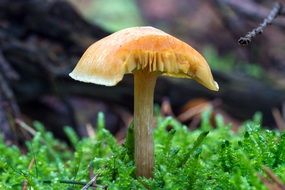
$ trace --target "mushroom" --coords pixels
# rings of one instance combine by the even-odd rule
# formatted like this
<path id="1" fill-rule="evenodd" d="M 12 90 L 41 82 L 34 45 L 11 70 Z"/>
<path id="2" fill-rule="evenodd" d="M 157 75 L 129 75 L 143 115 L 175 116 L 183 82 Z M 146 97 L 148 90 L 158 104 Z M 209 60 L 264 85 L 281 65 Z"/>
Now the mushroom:
<path id="1" fill-rule="evenodd" d="M 134 74 L 134 130 L 135 148 L 134 152 L 136 171 L 136 176 L 152 177 L 152 173 L 154 165 L 154 152 L 152 131 L 153 113 L 153 99 L 155 86 L 157 78 L 160 75 L 182 78 L 190 78 L 195 80 L 209 89 L 215 91 L 219 89 L 218 84 L 214 81 L 209 67 L 205 59 L 195 50 L 190 46 L 182 41 L 158 29 L 151 27 L 133 27 L 118 31 L 94 43 L 87 49 L 70 75 L 73 79 L 85 82 L 108 86 L 113 86 L 120 82 L 125 74 Z"/>

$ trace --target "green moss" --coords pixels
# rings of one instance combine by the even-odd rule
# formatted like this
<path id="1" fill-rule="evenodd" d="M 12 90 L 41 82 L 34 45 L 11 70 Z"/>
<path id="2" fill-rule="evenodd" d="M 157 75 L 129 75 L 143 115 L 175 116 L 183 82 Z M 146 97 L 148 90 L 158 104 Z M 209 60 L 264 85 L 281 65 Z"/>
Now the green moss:
<path id="1" fill-rule="evenodd" d="M 157 116 L 157 126 L 154 131 L 155 141 L 155 170 L 153 179 L 135 178 L 134 173 L 134 166 L 132 150 L 133 146 L 132 129 L 130 127 L 128 139 L 124 145 L 118 145 L 115 139 L 105 128 L 104 116 L 101 112 L 98 117 L 97 131 L 95 137 L 80 140 L 71 128 L 64 128 L 72 146 L 72 148 L 54 138 L 50 132 L 45 131 L 44 127 L 37 121 L 33 126 L 38 131 L 32 140 L 26 143 L 28 153 L 22 154 L 16 146 L 8 146 L 4 144 L 3 139 L 0 140 L 0 189 L 21 189 L 24 181 L 28 183 L 29 189 L 81 189 L 90 179 L 90 173 L 98 175 L 96 183 L 98 185 L 97 189 L 134 189 L 233 189 L 267 189 L 256 174 L 266 176 L 262 169 L 264 165 L 272 169 L 277 176 L 285 183 L 285 135 L 277 131 L 271 131 L 260 127 L 260 118 L 256 117 L 253 121 L 248 121 L 235 134 L 231 129 L 230 125 L 224 124 L 221 116 L 216 117 L 217 128 L 211 128 L 208 115 L 207 111 L 203 116 L 202 128 L 191 131 L 171 117 L 163 118 Z"/>

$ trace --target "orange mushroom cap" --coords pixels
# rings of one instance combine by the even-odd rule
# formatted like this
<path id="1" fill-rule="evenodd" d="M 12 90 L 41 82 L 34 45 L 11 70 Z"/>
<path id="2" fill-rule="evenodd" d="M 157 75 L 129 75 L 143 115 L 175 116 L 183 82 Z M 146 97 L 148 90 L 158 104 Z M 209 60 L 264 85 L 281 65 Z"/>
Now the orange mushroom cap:
<path id="1" fill-rule="evenodd" d="M 94 43 L 87 49 L 70 75 L 73 78 L 80 81 L 109 86 L 113 86 L 123 79 L 124 74 L 132 73 L 137 70 L 145 70 L 151 72 L 157 72 L 168 76 L 182 78 L 192 78 L 206 87 L 211 90 L 218 91 L 218 85 L 214 80 L 210 69 L 205 59 L 197 51 L 187 44 L 180 40 L 158 29 L 151 27 L 133 27 L 118 31 Z"/>

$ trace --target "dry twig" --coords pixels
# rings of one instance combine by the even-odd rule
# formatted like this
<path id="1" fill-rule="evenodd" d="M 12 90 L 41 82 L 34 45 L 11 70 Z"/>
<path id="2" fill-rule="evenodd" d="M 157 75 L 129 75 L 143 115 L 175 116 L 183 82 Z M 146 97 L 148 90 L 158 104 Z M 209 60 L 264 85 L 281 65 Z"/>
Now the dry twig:
<path id="1" fill-rule="evenodd" d="M 77 181 L 67 180 L 58 180 L 59 183 L 66 184 L 75 185 L 82 186 L 86 185 L 86 182 Z M 106 188 L 106 186 L 94 184 L 92 184 L 88 187 L 98 187 L 104 189 Z M 50 180 L 44 180 L 43 183 L 48 184 L 50 184 L 54 181 Z"/>
<path id="2" fill-rule="evenodd" d="M 28 125 L 23 121 L 20 119 L 16 119 L 16 121 L 15 121 L 17 125 L 24 129 L 26 131 L 33 136 L 35 136 L 37 132 L 37 131 L 33 129 L 33 128 Z"/>
<path id="3" fill-rule="evenodd" d="M 167 116 L 174 116 L 174 115 L 170 101 L 168 98 L 164 97 L 162 100 L 161 107 L 161 111 L 162 115 Z"/>
<path id="4" fill-rule="evenodd" d="M 277 128 L 281 131 L 285 131 L 285 121 L 282 117 L 282 115 L 278 109 L 277 108 L 273 108 L 272 110 L 272 114 L 274 118 Z"/>
<path id="5" fill-rule="evenodd" d="M 95 131 L 93 126 L 91 125 L 93 124 L 87 123 L 86 125 L 86 129 L 88 137 L 93 138 L 95 137 Z"/>
<path id="6" fill-rule="evenodd" d="M 272 24 L 273 20 L 279 15 L 280 15 L 282 11 L 282 7 L 281 3 L 275 3 L 272 9 L 269 14 L 258 27 L 253 29 L 253 30 L 249 32 L 243 37 L 239 38 L 238 42 L 239 44 L 244 46 L 249 44 L 252 40 L 254 38 L 259 34 L 263 33 L 264 30 L 268 25 Z"/>
<path id="7" fill-rule="evenodd" d="M 266 178 L 260 175 L 257 176 L 261 179 L 261 180 L 269 189 L 274 190 L 285 190 L 285 186 L 279 178 L 279 177 L 274 174 L 271 169 L 265 166 L 262 167 L 263 170 L 269 178 L 269 179 Z"/>
<path id="8" fill-rule="evenodd" d="M 96 181 L 98 175 L 95 175 L 81 190 L 86 190 L 91 186 L 95 187 Z"/>
<path id="9" fill-rule="evenodd" d="M 22 186 L 22 190 L 27 190 L 28 188 L 28 181 L 25 179 Z M 35 162 L 35 158 L 33 158 L 29 164 L 28 169 L 29 170 L 31 170 Z"/>

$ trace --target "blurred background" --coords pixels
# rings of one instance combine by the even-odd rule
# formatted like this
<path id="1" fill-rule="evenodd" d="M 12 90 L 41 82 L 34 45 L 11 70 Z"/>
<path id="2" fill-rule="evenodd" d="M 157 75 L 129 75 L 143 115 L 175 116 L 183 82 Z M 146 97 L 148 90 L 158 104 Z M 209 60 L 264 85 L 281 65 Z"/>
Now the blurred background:
<path id="1" fill-rule="evenodd" d="M 105 113 L 107 128 L 120 140 L 124 138 L 128 124 L 132 121 L 133 99 L 133 85 L 132 76 L 125 76 L 124 80 L 115 87 L 107 87 L 82 83 L 70 79 L 68 75 L 88 46 L 98 40 L 114 32 L 127 27 L 149 25 L 160 29 L 186 42 L 203 54 L 212 69 L 214 77 L 221 87 L 219 92 L 212 92 L 190 80 L 183 79 L 159 78 L 155 91 L 156 114 L 175 117 L 191 129 L 199 127 L 201 114 L 210 109 L 210 118 L 221 114 L 225 121 L 232 124 L 234 130 L 243 122 L 254 117 L 262 117 L 264 127 L 285 130 L 285 103 L 285 10 L 281 7 L 276 18 L 271 25 L 266 28 L 262 34 L 253 39 L 249 45 L 245 46 L 238 45 L 238 39 L 260 24 L 267 16 L 274 6 L 274 2 L 269 0 L 242 0 L 238 1 L 230 0 L 130 0 L 57 0 L 0 0 L 0 129 L 7 142 L 13 142 L 29 139 L 29 125 L 36 120 L 41 122 L 58 137 L 64 138 L 63 126 L 72 126 L 82 136 L 88 136 L 92 131 L 92 126 L 96 125 L 97 114 L 100 110 Z M 284 1 L 279 2 L 285 5 Z"/>

